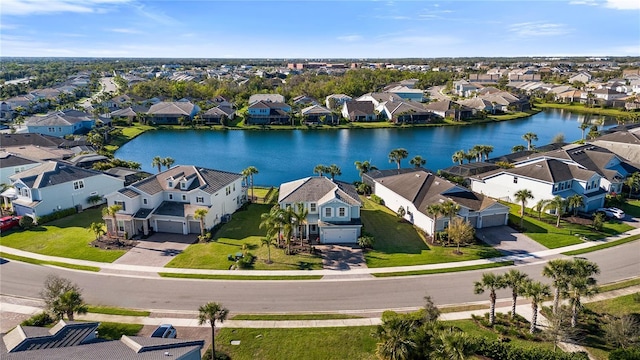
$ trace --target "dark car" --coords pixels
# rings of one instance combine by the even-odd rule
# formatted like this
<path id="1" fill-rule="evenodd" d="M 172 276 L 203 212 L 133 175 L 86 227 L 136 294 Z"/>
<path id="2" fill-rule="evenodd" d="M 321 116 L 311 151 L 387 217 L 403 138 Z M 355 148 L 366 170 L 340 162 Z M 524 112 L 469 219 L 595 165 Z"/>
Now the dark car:
<path id="1" fill-rule="evenodd" d="M 15 227 L 19 226 L 19 223 L 21 216 L 7 216 L 0 218 L 0 231 L 6 231 Z"/>
<path id="2" fill-rule="evenodd" d="M 176 338 L 177 334 L 177 330 L 170 324 L 162 324 L 152 333 L 151 337 L 158 338 Z"/>

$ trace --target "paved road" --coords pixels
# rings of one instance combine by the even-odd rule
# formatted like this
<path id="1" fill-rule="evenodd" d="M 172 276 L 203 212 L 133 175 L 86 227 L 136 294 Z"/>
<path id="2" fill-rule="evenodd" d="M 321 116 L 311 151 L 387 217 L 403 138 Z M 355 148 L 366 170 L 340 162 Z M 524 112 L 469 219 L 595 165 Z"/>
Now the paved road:
<path id="1" fill-rule="evenodd" d="M 255 313 L 329 311 L 373 311 L 387 309 L 414 308 L 421 306 L 423 298 L 428 292 L 437 304 L 445 304 L 487 300 L 485 295 L 473 295 L 472 285 L 480 276 L 483 271 L 478 271 L 410 277 L 366 279 L 344 279 L 309 281 L 231 281 L 142 278 L 78 272 L 19 263 L 9 261 L 0 266 L 1 275 L 0 294 L 37 297 L 46 276 L 50 273 L 57 273 L 78 283 L 84 290 L 87 303 L 139 308 L 157 309 L 193 310 L 206 301 L 218 301 L 224 303 L 232 312 Z M 605 283 L 640 275 L 640 243 L 635 242 L 585 255 L 588 259 L 598 263 L 602 272 L 598 281 Z M 540 276 L 543 265 L 542 261 L 518 267 L 534 278 L 548 282 Z M 508 291 L 500 291 L 497 297 L 509 297 Z M 497 269 L 499 274 L 507 269 Z"/>

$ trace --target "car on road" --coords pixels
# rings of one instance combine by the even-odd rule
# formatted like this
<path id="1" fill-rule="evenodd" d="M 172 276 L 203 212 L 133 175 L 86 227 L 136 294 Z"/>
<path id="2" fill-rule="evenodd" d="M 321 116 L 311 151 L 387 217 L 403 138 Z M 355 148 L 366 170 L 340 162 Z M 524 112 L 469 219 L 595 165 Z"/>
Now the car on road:
<path id="1" fill-rule="evenodd" d="M 610 207 L 608 208 L 600 208 L 596 210 L 596 213 L 603 213 L 606 217 L 611 218 L 620 219 L 624 219 L 625 217 L 625 212 L 620 209 L 614 207 Z"/>
<path id="2" fill-rule="evenodd" d="M 151 337 L 156 338 L 176 338 L 177 334 L 177 330 L 170 324 L 162 324 L 152 333 Z"/>
<path id="3" fill-rule="evenodd" d="M 6 231 L 18 226 L 19 226 L 20 216 L 6 216 L 1 218 L 0 219 L 0 231 Z"/>

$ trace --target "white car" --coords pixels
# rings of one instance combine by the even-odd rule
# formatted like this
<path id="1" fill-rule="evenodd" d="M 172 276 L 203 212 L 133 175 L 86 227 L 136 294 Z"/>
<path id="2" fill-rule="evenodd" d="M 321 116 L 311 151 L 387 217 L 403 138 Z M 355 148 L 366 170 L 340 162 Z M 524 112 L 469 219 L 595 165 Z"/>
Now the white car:
<path id="1" fill-rule="evenodd" d="M 177 330 L 170 324 L 162 324 L 152 333 L 151 337 L 158 338 L 176 338 L 177 334 Z"/>
<path id="2" fill-rule="evenodd" d="M 596 210 L 596 213 L 601 212 L 599 213 L 603 213 L 606 217 L 620 219 L 624 219 L 625 215 L 624 211 L 614 207 L 610 207 L 608 208 L 600 208 Z"/>

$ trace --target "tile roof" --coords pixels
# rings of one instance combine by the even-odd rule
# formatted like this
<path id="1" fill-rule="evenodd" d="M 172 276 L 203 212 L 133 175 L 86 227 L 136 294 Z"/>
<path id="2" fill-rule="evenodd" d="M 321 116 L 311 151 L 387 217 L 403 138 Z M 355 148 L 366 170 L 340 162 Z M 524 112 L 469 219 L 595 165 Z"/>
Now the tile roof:
<path id="1" fill-rule="evenodd" d="M 280 186 L 278 203 L 285 203 L 310 202 L 325 202 L 333 198 L 337 198 L 351 205 L 361 205 L 358 194 L 353 185 L 343 182 L 334 180 L 324 177 L 314 176 L 316 177 L 309 177 L 281 184 Z"/>
<path id="2" fill-rule="evenodd" d="M 188 189 L 183 190 L 188 191 L 198 188 L 210 194 L 213 194 L 224 187 L 241 178 L 241 174 L 222 171 L 203 168 L 198 168 L 194 166 L 179 165 L 155 175 L 131 184 L 130 186 L 147 194 L 152 195 L 165 190 L 179 190 L 178 183 L 181 177 L 195 178 Z M 174 187 L 169 189 L 167 179 L 174 178 Z"/>

